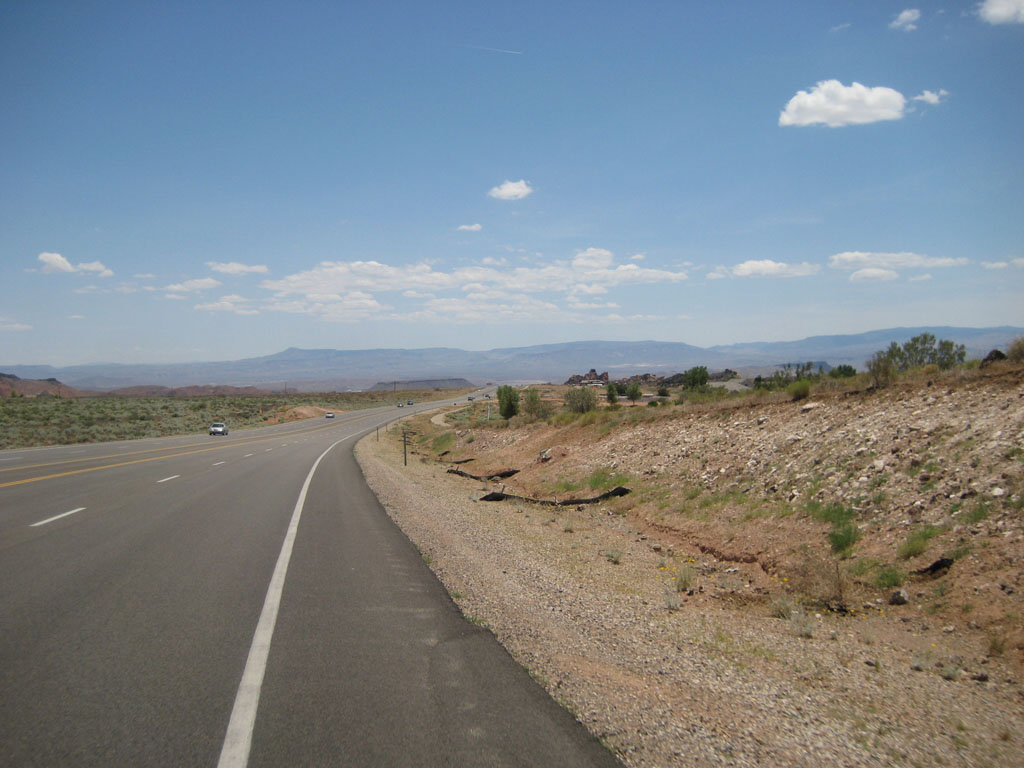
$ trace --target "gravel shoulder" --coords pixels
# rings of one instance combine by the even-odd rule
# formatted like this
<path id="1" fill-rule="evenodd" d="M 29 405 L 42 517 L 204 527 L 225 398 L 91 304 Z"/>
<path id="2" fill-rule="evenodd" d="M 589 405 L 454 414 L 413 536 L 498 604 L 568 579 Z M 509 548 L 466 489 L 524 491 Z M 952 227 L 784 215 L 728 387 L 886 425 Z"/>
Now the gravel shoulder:
<path id="1" fill-rule="evenodd" d="M 525 502 L 480 502 L 493 485 L 450 475 L 428 450 L 414 450 L 403 467 L 400 435 L 394 430 L 361 440 L 355 452 L 368 481 L 390 515 L 416 545 L 470 621 L 485 624 L 546 689 L 629 766 L 743 766 L 1024 765 L 1021 730 L 1024 696 L 1012 660 L 984 652 L 983 636 L 939 623 L 919 609 L 871 603 L 845 614 L 807 610 L 769 596 L 786 592 L 765 569 L 689 545 L 676 529 L 663 531 L 611 504 L 551 508 Z M 421 416 L 408 422 L 415 431 L 442 428 Z"/>

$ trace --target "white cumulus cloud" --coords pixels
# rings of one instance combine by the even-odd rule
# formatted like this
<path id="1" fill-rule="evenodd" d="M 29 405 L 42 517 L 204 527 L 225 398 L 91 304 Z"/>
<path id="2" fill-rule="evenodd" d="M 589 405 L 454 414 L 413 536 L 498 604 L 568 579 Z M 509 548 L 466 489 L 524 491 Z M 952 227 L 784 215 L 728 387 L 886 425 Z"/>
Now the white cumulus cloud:
<path id="1" fill-rule="evenodd" d="M 762 260 L 749 260 L 733 267 L 731 273 L 738 277 L 799 277 L 812 275 L 820 271 L 820 265 L 805 262 L 798 264 L 791 264 L 766 259 Z M 721 276 L 719 272 L 708 274 L 711 279 Z"/>
<path id="2" fill-rule="evenodd" d="M 42 272 L 46 274 L 61 273 L 92 273 L 99 277 L 104 278 L 113 276 L 114 272 L 98 261 L 83 263 L 72 265 L 65 257 L 57 253 L 44 252 L 38 255 L 38 259 L 42 264 Z"/>
<path id="3" fill-rule="evenodd" d="M 268 268 L 264 265 L 248 265 L 237 262 L 226 262 L 228 263 L 210 261 L 205 263 L 211 270 L 220 273 L 234 275 L 252 273 L 268 273 Z"/>
<path id="4" fill-rule="evenodd" d="M 849 278 L 851 282 L 884 282 L 898 279 L 899 275 L 897 272 L 887 269 L 870 267 L 872 268 L 864 268 L 853 272 Z"/>
<path id="5" fill-rule="evenodd" d="M 478 223 L 472 224 L 466 224 L 458 226 L 457 231 L 478 232 L 482 230 L 482 225 Z"/>
<path id="6" fill-rule="evenodd" d="M 1024 0 L 985 0 L 978 7 L 978 12 L 982 19 L 990 24 L 1024 23 Z"/>
<path id="7" fill-rule="evenodd" d="M 667 284 L 688 280 L 687 272 L 639 267 L 636 263 L 618 263 L 613 253 L 605 249 L 593 247 L 575 253 L 570 259 L 551 261 L 536 265 L 511 266 L 497 259 L 488 259 L 489 263 L 456 266 L 445 271 L 427 263 L 394 266 L 372 261 L 325 261 L 311 269 L 276 280 L 264 280 L 260 287 L 273 292 L 272 309 L 313 314 L 326 319 L 347 320 L 372 316 L 384 319 L 441 320 L 448 318 L 463 321 L 479 317 L 493 321 L 508 317 L 528 317 L 533 310 L 552 320 L 582 321 L 583 315 L 569 313 L 555 302 L 559 295 L 574 311 L 594 302 L 583 299 L 608 293 L 621 286 Z M 376 295 L 389 293 L 411 305 L 394 309 L 376 301 Z M 484 308 L 488 302 L 503 309 L 487 314 Z"/>
<path id="8" fill-rule="evenodd" d="M 839 127 L 902 119 L 907 100 L 900 92 L 888 87 L 867 87 L 855 81 L 848 87 L 835 79 L 819 82 L 809 91 L 800 90 L 789 101 L 779 117 L 779 126 L 804 126 L 821 123 L 831 127 Z"/>
<path id="9" fill-rule="evenodd" d="M 193 307 L 198 310 L 213 311 L 230 312 L 241 315 L 253 315 L 258 314 L 258 310 L 251 306 L 253 302 L 241 296 L 232 294 L 231 295 L 222 296 L 219 300 L 211 302 L 197 304 Z"/>
<path id="10" fill-rule="evenodd" d="M 949 92 L 944 89 L 940 89 L 939 91 L 935 92 L 929 90 L 925 90 L 920 94 L 911 99 L 915 101 L 920 101 L 928 104 L 937 105 L 949 95 Z"/>
<path id="11" fill-rule="evenodd" d="M 535 191 L 526 180 L 521 180 L 514 182 L 507 180 L 503 183 L 490 189 L 488 195 L 491 197 L 502 200 L 516 200 L 523 199 Z"/>
<path id="12" fill-rule="evenodd" d="M 920 10 L 916 9 L 905 9 L 889 24 L 890 28 L 909 32 L 917 29 L 916 22 L 920 20 L 921 14 Z"/>
<path id="13" fill-rule="evenodd" d="M 175 293 L 186 293 L 206 290 L 220 286 L 221 282 L 213 278 L 202 278 L 189 280 L 179 283 L 166 286 L 166 290 Z"/>
<path id="14" fill-rule="evenodd" d="M 851 271 L 850 282 L 885 281 L 897 279 L 900 275 L 897 270 L 946 268 L 966 265 L 970 262 L 965 258 L 935 257 L 909 252 L 853 252 L 837 253 L 830 257 L 829 264 L 831 268 Z M 931 278 L 930 276 L 919 275 L 909 278 L 912 282 Z"/>
<path id="15" fill-rule="evenodd" d="M 914 268 L 937 268 L 961 266 L 968 264 L 968 259 L 964 258 L 935 257 L 909 252 L 890 253 L 886 252 L 859 252 L 855 251 L 835 254 L 830 257 L 829 264 L 832 268 L 853 270 L 867 268 L 899 269 Z"/>

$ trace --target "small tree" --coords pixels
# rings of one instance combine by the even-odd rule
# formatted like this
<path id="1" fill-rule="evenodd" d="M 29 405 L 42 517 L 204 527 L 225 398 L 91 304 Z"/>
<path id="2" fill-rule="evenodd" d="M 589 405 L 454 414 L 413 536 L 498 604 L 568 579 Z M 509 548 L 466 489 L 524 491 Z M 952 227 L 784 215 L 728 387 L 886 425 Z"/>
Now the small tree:
<path id="1" fill-rule="evenodd" d="M 499 408 L 499 412 L 502 418 L 507 420 L 518 414 L 519 410 L 519 391 L 508 385 L 503 385 L 498 388 L 497 393 Z"/>
<path id="2" fill-rule="evenodd" d="M 584 413 L 597 409 L 597 397 L 593 389 L 586 387 L 574 387 L 567 392 L 565 399 L 566 405 L 569 411 L 573 413 Z"/>
<path id="3" fill-rule="evenodd" d="M 849 378 L 856 375 L 856 370 L 853 366 L 846 364 L 842 364 L 831 369 L 828 375 L 832 378 Z"/>
<path id="4" fill-rule="evenodd" d="M 698 366 L 687 370 L 683 375 L 683 385 L 686 389 L 693 390 L 703 389 L 709 383 L 709 375 L 706 366 Z"/>
<path id="5" fill-rule="evenodd" d="M 877 351 L 867 362 L 867 369 L 872 378 L 874 386 L 879 387 L 886 386 L 891 380 L 895 374 L 896 367 L 892 358 L 889 352 Z"/>
<path id="6" fill-rule="evenodd" d="M 657 393 L 659 397 L 666 398 L 670 396 L 670 392 L 668 387 L 663 386 L 658 388 Z"/>
<path id="7" fill-rule="evenodd" d="M 618 394 L 616 384 L 609 382 L 606 389 L 606 398 L 609 405 L 616 405 L 618 398 Z"/>
<path id="8" fill-rule="evenodd" d="M 965 345 L 955 345 L 953 341 L 949 340 L 940 341 L 936 350 L 934 362 L 943 370 L 947 370 L 955 366 L 964 362 L 966 355 L 966 350 Z"/>
<path id="9" fill-rule="evenodd" d="M 944 370 L 964 362 L 966 355 L 965 344 L 958 345 L 949 340 L 941 340 L 936 347 L 936 337 L 929 333 L 924 333 L 912 338 L 901 346 L 893 340 L 887 350 L 876 352 L 869 363 L 874 360 L 876 368 L 882 366 L 881 357 L 887 358 L 890 367 L 889 378 L 897 372 L 904 372 L 910 369 L 933 364 Z"/>
<path id="10" fill-rule="evenodd" d="M 1024 337 L 1016 337 L 1010 344 L 1007 350 L 1007 358 L 1012 362 L 1021 363 L 1019 362 L 1024 362 Z"/>
<path id="11" fill-rule="evenodd" d="M 523 392 L 521 409 L 524 414 L 534 418 L 544 418 L 546 414 L 543 403 L 541 402 L 539 390 L 533 388 L 528 388 Z"/>
<path id="12" fill-rule="evenodd" d="M 634 381 L 635 382 L 630 383 L 625 392 L 626 397 L 635 405 L 636 402 L 641 399 L 642 395 L 641 389 L 638 383 Z"/>

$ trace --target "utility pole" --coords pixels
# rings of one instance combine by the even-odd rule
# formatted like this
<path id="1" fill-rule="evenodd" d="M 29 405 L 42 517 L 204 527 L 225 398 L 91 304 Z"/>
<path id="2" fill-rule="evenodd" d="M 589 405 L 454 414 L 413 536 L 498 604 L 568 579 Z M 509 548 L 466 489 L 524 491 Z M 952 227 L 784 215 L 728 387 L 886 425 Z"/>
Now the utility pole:
<path id="1" fill-rule="evenodd" d="M 405 428 L 403 427 L 402 435 L 403 441 L 403 466 L 407 466 L 407 436 Z"/>

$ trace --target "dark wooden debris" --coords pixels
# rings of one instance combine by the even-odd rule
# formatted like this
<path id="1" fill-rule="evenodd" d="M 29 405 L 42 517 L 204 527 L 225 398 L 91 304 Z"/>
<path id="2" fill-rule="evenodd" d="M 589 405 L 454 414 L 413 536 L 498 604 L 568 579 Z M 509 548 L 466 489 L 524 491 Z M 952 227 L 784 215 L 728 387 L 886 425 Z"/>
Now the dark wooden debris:
<path id="1" fill-rule="evenodd" d="M 596 497 L 581 499 L 552 500 L 548 499 L 537 499 L 500 492 L 491 492 L 482 497 L 480 501 L 492 501 L 515 500 L 523 501 L 548 506 L 566 506 L 597 503 L 606 499 L 624 496 L 630 493 L 630 489 L 621 486 L 617 487 Z"/>

